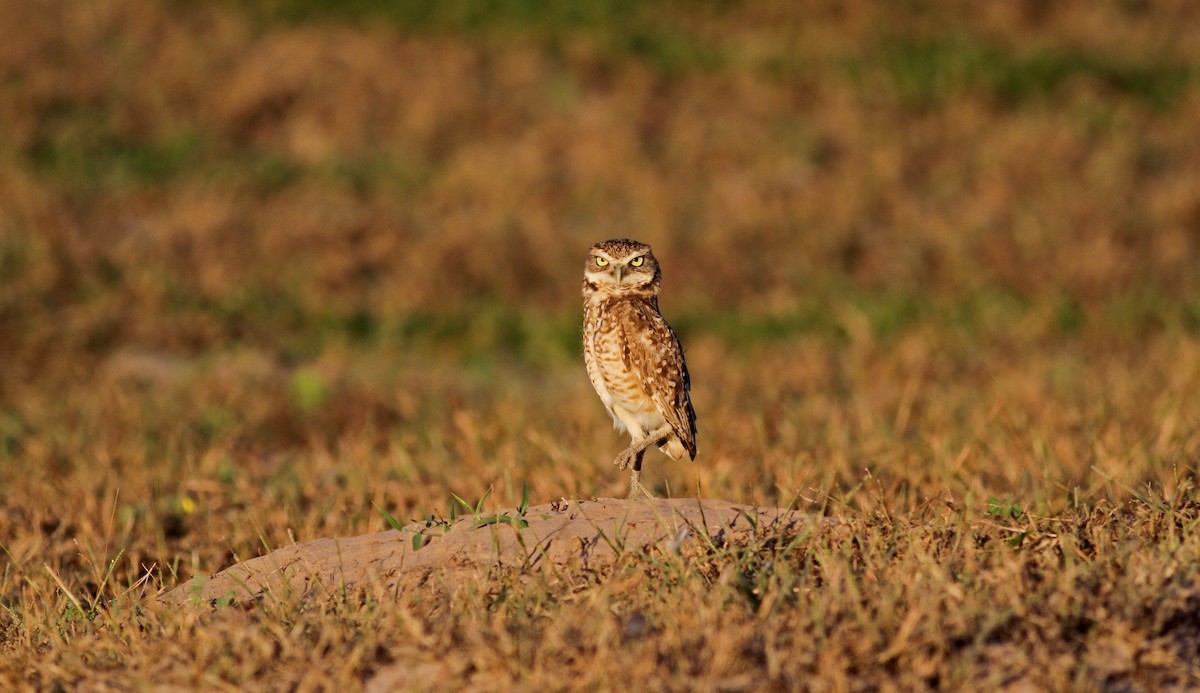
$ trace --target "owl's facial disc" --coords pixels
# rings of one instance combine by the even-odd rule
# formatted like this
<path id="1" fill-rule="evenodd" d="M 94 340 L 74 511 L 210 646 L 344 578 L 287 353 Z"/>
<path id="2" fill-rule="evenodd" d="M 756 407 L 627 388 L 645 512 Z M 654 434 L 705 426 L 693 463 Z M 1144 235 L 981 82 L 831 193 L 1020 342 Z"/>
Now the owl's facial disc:
<path id="1" fill-rule="evenodd" d="M 647 246 L 638 247 L 630 241 L 615 241 L 606 243 L 610 245 L 616 243 L 616 253 L 602 244 L 593 247 L 585 265 L 585 278 L 597 287 L 606 287 L 612 290 L 639 290 L 653 284 L 656 276 L 656 264 Z M 636 247 L 626 247 L 632 245 Z"/>

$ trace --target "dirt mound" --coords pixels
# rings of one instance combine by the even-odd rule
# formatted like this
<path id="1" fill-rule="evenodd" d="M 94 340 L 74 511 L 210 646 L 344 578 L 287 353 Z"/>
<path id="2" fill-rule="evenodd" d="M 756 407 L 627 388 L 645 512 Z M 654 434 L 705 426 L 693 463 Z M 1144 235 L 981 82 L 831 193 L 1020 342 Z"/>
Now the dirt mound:
<path id="1" fill-rule="evenodd" d="M 378 583 L 393 591 L 434 581 L 451 582 L 481 567 L 537 568 L 543 561 L 560 567 L 588 569 L 611 563 L 621 554 L 641 549 L 679 551 L 696 542 L 749 542 L 757 533 L 793 530 L 812 519 L 798 512 L 706 499 L 664 499 L 642 500 L 599 499 L 588 501 L 563 501 L 531 507 L 522 514 L 515 509 L 497 513 L 459 517 L 453 523 L 413 523 L 403 528 L 354 537 L 320 539 L 283 547 L 263 556 L 234 565 L 206 579 L 198 578 L 161 596 L 167 604 L 238 602 L 257 599 L 266 592 L 286 592 L 316 596 Z"/>

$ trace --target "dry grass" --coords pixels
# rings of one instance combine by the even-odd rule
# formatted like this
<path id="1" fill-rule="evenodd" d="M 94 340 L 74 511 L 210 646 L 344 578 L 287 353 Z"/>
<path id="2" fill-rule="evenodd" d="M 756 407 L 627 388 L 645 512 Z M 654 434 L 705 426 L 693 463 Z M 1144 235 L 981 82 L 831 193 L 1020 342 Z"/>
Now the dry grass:
<path id="1" fill-rule="evenodd" d="M 355 688 L 395 663 L 442 687 L 699 689 L 1155 689 L 1200 686 L 1200 338 L 1200 15 L 1191 3 L 906 3 L 628 4 L 612 0 L 542 17 L 515 0 L 408 4 L 415 11 L 280 0 L 250 14 L 231 2 L 77 1 L 0 5 L 0 438 L 0 688 Z M 681 330 L 695 383 L 701 456 L 692 466 L 651 458 L 646 475 L 658 493 L 785 505 L 843 518 L 848 535 L 774 536 L 683 560 L 648 554 L 596 575 L 481 575 L 474 588 L 443 596 L 365 594 L 197 614 L 161 610 L 151 595 L 287 542 L 383 529 L 374 501 L 403 520 L 447 510 L 451 492 L 512 507 L 528 482 L 535 502 L 621 493 L 624 479 L 607 464 L 620 445 L 583 375 L 577 342 L 579 254 L 597 239 L 628 234 L 653 243 L 665 267 L 664 313 Z"/>

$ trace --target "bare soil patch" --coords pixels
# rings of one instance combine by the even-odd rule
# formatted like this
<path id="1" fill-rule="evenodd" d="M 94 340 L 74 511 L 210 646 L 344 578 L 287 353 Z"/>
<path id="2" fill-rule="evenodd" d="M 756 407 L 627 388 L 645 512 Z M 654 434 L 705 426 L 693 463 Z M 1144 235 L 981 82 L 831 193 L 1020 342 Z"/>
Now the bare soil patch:
<path id="1" fill-rule="evenodd" d="M 748 543 L 757 535 L 769 531 L 793 532 L 815 519 L 802 513 L 779 508 L 743 505 L 717 499 L 673 499 L 629 500 L 605 498 L 586 501 L 563 500 L 526 509 L 460 517 L 443 525 L 414 522 L 403 528 L 345 538 L 325 538 L 282 547 L 263 556 L 240 562 L 206 579 L 197 578 L 164 594 L 160 599 L 168 604 L 199 603 L 243 603 L 261 598 L 268 592 L 317 597 L 378 584 L 396 592 L 418 587 L 448 587 L 480 568 L 504 568 L 590 570 L 606 566 L 627 552 L 646 551 L 680 552 L 696 546 Z"/>

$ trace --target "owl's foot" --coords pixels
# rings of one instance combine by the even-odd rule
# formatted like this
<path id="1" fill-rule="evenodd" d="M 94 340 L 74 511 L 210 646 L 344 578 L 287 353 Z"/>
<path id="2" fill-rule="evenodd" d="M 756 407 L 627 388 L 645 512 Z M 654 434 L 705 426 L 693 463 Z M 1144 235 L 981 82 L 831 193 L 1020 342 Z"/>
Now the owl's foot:
<path id="1" fill-rule="evenodd" d="M 618 454 L 614 459 L 613 464 L 617 467 L 622 470 L 628 469 L 632 466 L 639 466 L 640 461 L 644 453 L 644 450 L 638 450 L 631 446 Z"/>
<path id="2" fill-rule="evenodd" d="M 629 496 L 627 498 L 631 500 L 642 499 L 653 499 L 656 497 L 640 483 L 640 472 L 635 469 L 631 475 Z"/>
<path id="3" fill-rule="evenodd" d="M 623 470 L 632 467 L 636 470 L 640 470 L 641 462 L 647 448 L 660 443 L 671 433 L 671 428 L 668 424 L 664 425 L 650 434 L 633 440 L 630 446 L 618 454 L 614 460 L 614 465 Z"/>

